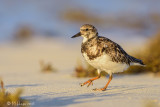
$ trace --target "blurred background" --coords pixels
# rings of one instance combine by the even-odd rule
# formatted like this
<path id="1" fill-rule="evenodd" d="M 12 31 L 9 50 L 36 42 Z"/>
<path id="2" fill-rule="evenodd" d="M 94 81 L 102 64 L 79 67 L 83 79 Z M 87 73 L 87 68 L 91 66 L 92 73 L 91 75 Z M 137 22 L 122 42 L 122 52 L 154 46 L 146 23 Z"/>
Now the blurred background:
<path id="1" fill-rule="evenodd" d="M 15 91 L 15 89 L 21 87 L 25 88 L 25 92 L 23 95 L 25 99 L 32 99 L 36 102 L 37 107 L 43 106 L 42 103 L 46 106 L 46 104 L 54 104 L 54 102 L 61 104 L 76 103 L 73 99 L 83 98 L 83 96 L 76 96 L 76 94 L 88 93 L 85 88 L 81 90 L 77 85 L 81 80 L 74 77 L 92 77 L 97 76 L 96 69 L 86 63 L 82 57 L 81 52 L 81 46 L 82 38 L 71 39 L 71 37 L 78 32 L 80 27 L 84 24 L 92 24 L 97 28 L 100 36 L 106 37 L 116 42 L 124 48 L 127 52 L 127 53 L 143 60 L 147 67 L 133 66 L 120 75 L 146 73 L 150 73 L 154 75 L 154 77 L 160 77 L 160 4 L 160 0 L 95 0 L 93 3 L 93 0 L 0 0 L 0 85 L 2 90 L 0 90 L 0 105 L 4 104 L 5 107 L 7 101 L 16 101 L 29 102 L 20 98 L 22 90 Z M 126 75 L 128 76 L 115 82 L 120 87 L 114 95 L 118 95 L 120 88 L 122 93 L 126 93 L 126 90 L 132 90 L 130 89 L 125 89 L 124 82 L 128 82 L 127 85 L 133 84 L 132 88 L 138 90 L 139 89 L 145 91 L 140 88 L 134 88 L 139 87 L 147 86 L 147 91 L 143 92 L 145 97 L 148 95 L 158 95 L 159 91 L 150 91 L 155 94 L 148 93 L 148 87 L 158 89 L 159 83 L 154 81 L 158 81 L 151 78 L 154 82 L 147 78 L 141 75 L 137 75 L 138 77 L 133 77 Z M 74 96 L 70 100 L 66 100 L 58 96 Z M 10 94 L 5 94 L 9 92 L 14 92 L 15 97 Z M 86 98 L 92 98 L 91 94 L 84 96 Z M 116 101 L 109 98 L 105 101 Z M 123 101 L 118 100 L 126 104 L 129 104 L 127 99 L 127 103 Z M 101 75 L 106 76 L 105 71 Z M 138 97 L 141 91 L 136 93 Z M 50 100 L 50 103 L 43 102 Z M 104 93 L 106 98 L 108 94 Z M 125 98 L 129 98 L 127 94 Z M 131 103 L 133 107 L 136 105 Z M 45 97 L 48 100 L 43 100 Z M 9 89 L 6 92 L 5 89 Z M 134 90 L 133 93 L 135 97 Z"/>
<path id="2" fill-rule="evenodd" d="M 157 31 L 160 25 L 160 11 L 159 0 L 138 0 L 134 1 L 130 0 L 112 1 L 107 0 L 97 1 L 88 0 L 84 1 L 84 0 L 80 1 L 70 0 L 67 1 L 63 0 L 45 0 L 40 1 L 36 0 L 33 1 L 29 0 L 22 0 L 24 1 L 18 0 L 13 1 L 5 0 L 1 0 L 0 7 L 0 33 L 1 31 L 0 38 L 1 42 L 8 40 L 15 39 L 15 35 L 20 36 L 19 32 L 24 33 L 31 36 L 25 36 L 25 38 L 29 38 L 34 37 L 40 38 L 41 36 L 50 37 L 60 37 L 67 41 L 70 40 L 70 36 L 77 32 L 78 32 L 80 26 L 86 23 L 94 24 L 98 29 L 101 35 L 106 34 L 111 34 L 117 38 L 122 35 L 129 37 L 135 35 L 145 36 L 149 36 Z"/>
<path id="3" fill-rule="evenodd" d="M 12 1 L 8 0 L 0 0 L 0 52 L 1 50 L 0 59 L 0 73 L 6 72 L 23 71 L 26 67 L 25 71 L 35 71 L 41 69 L 46 69 L 46 65 L 50 70 L 54 66 L 57 70 L 62 71 L 67 70 L 72 72 L 77 64 L 77 62 L 81 64 L 81 59 L 80 46 L 82 38 L 73 39 L 69 38 L 78 32 L 79 32 L 79 28 L 84 24 L 88 23 L 94 25 L 98 30 L 100 35 L 107 37 L 120 44 L 130 54 L 138 57 L 142 59 L 145 59 L 141 53 L 147 47 L 149 41 L 153 40 L 154 35 L 160 35 L 158 34 L 160 27 L 160 0 L 122 0 L 118 1 L 114 0 L 103 0 L 99 1 L 85 0 L 78 1 L 72 0 L 40 0 L 16 0 Z M 156 55 L 156 59 L 159 58 L 159 50 Z M 157 61 L 155 65 L 159 67 L 159 61 Z M 147 63 L 150 61 L 144 61 Z M 146 57 L 149 59 L 154 59 Z M 156 43 L 159 45 L 159 42 Z M 158 46 L 156 49 L 160 47 Z"/>

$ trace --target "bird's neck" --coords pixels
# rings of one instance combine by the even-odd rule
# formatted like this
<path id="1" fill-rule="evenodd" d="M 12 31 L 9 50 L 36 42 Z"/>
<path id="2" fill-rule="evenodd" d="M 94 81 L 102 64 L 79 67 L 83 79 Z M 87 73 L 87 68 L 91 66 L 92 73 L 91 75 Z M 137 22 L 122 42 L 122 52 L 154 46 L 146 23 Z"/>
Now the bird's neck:
<path id="1" fill-rule="evenodd" d="M 83 43 L 84 43 L 89 40 L 88 39 L 88 38 L 84 37 L 83 39 Z"/>
<path id="2" fill-rule="evenodd" d="M 94 36 L 90 38 L 83 37 L 83 43 L 84 43 L 91 39 L 98 37 L 97 35 L 95 36 Z"/>

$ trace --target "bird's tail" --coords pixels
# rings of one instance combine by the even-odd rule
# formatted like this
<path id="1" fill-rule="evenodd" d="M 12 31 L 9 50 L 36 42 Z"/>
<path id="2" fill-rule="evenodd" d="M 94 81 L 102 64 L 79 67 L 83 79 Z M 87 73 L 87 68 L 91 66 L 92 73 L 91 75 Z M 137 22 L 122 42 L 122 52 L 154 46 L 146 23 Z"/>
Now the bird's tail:
<path id="1" fill-rule="evenodd" d="M 130 57 L 131 61 L 131 65 L 136 65 L 145 66 L 145 65 L 142 60 L 135 58 L 131 56 L 130 55 L 131 59 Z"/>

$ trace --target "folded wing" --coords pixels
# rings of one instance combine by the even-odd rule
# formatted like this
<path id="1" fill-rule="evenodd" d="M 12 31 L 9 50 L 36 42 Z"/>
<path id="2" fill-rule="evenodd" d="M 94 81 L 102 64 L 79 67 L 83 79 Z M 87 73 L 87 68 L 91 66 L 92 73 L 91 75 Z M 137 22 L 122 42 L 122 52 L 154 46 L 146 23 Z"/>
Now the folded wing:
<path id="1" fill-rule="evenodd" d="M 113 62 L 121 63 L 125 63 L 129 65 L 132 63 L 137 63 L 141 65 L 144 65 L 142 61 L 142 60 L 135 58 L 129 55 L 125 52 L 121 46 L 107 38 L 103 37 L 99 37 L 98 40 L 100 42 L 102 42 L 104 47 L 103 48 L 105 53 L 109 55 L 111 58 Z"/>

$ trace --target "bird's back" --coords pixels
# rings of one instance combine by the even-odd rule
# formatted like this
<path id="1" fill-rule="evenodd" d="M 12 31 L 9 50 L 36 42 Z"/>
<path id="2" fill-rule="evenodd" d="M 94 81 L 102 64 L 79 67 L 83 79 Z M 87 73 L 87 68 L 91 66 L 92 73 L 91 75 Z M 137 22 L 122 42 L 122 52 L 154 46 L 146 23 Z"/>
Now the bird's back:
<path id="1" fill-rule="evenodd" d="M 129 55 L 125 52 L 121 46 L 107 38 L 99 36 L 95 36 L 97 37 L 94 37 L 90 39 L 84 43 L 82 43 L 82 47 L 81 49 L 82 53 L 84 53 L 88 56 L 89 60 L 93 60 L 105 54 L 106 54 L 110 57 L 113 62 L 118 63 L 124 63 L 128 65 L 132 64 L 133 63 L 137 63 L 143 65 L 144 65 L 142 61 Z"/>

